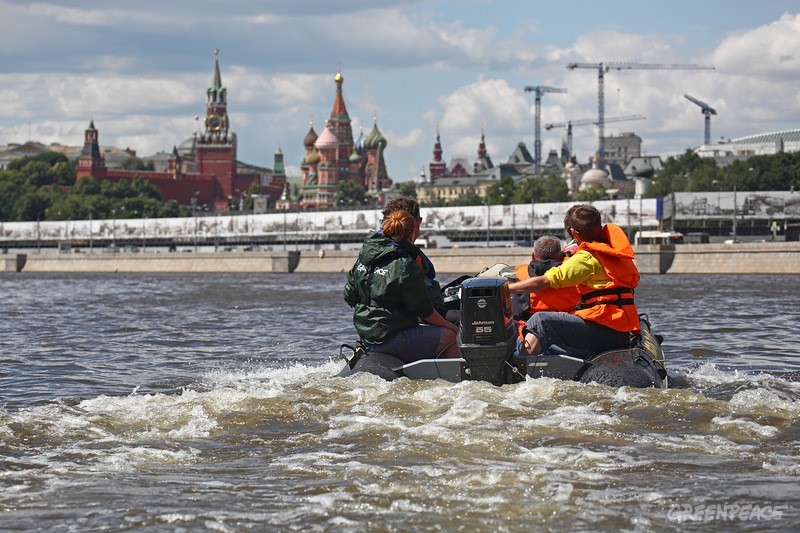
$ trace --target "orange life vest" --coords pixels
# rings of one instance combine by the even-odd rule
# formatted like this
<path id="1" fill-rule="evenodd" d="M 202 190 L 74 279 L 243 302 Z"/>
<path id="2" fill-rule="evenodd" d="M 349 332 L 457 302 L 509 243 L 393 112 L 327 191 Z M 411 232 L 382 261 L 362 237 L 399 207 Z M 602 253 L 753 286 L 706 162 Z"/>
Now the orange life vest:
<path id="1" fill-rule="evenodd" d="M 562 288 L 549 288 L 533 293 L 529 294 L 530 299 L 529 316 L 538 311 L 554 311 L 573 312 L 581 300 L 581 296 L 576 287 L 566 287 Z M 527 264 L 523 264 L 515 267 L 515 275 L 520 282 L 531 277 Z"/>
<path id="2" fill-rule="evenodd" d="M 603 236 L 606 242 L 582 242 L 577 250 L 587 250 L 598 259 L 610 281 L 603 287 L 598 289 L 587 285 L 577 285 L 582 297 L 582 302 L 575 314 L 585 320 L 592 321 L 615 330 L 625 332 L 638 332 L 640 328 L 638 313 L 633 297 L 633 290 L 638 284 L 640 277 L 638 270 L 633 261 L 635 256 L 627 236 L 619 226 L 610 223 L 603 226 Z"/>

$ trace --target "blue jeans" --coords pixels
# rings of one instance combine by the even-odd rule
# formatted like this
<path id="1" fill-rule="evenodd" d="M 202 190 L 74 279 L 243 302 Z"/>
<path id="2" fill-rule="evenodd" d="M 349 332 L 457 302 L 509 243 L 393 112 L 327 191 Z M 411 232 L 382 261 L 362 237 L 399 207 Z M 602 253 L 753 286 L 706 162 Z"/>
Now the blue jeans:
<path id="1" fill-rule="evenodd" d="M 532 332 L 539 340 L 544 355 L 566 355 L 585 359 L 590 356 L 609 350 L 629 348 L 630 342 L 630 333 L 617 331 L 590 321 L 586 321 L 575 315 L 561 312 L 536 312 L 526 323 L 526 328 Z M 526 355 L 521 340 L 518 340 L 516 354 Z"/>
<path id="2" fill-rule="evenodd" d="M 368 347 L 372 350 L 391 355 L 406 363 L 424 359 L 434 358 L 438 355 L 439 347 L 442 337 L 442 328 L 427 324 L 420 324 L 414 327 L 402 330 L 390 339 L 383 343 L 374 345 L 368 343 Z"/>

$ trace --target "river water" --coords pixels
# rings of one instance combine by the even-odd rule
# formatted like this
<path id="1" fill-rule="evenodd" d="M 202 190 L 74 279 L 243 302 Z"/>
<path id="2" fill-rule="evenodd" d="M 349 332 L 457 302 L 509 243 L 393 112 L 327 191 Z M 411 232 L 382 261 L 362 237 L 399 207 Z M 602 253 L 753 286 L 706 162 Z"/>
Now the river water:
<path id="1" fill-rule="evenodd" d="M 645 276 L 636 294 L 640 311 L 648 313 L 655 331 L 664 336 L 671 388 L 667 391 L 618 389 L 543 378 L 501 387 L 479 382 L 383 381 L 371 375 L 337 378 L 339 344 L 354 341 L 350 311 L 340 298 L 344 275 L 35 275 L 22 273 L 0 277 L 0 530 L 75 531 L 116 530 L 157 531 L 488 531 L 713 531 L 798 530 L 800 524 L 800 370 L 798 283 L 797 276 Z"/>

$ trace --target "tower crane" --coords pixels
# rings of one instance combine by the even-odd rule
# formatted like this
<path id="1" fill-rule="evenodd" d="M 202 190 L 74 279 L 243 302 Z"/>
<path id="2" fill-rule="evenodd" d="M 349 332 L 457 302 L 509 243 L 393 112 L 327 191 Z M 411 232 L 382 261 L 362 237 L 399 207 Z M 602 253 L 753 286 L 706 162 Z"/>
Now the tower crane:
<path id="1" fill-rule="evenodd" d="M 565 127 L 567 128 L 567 143 L 568 157 L 571 157 L 573 148 L 572 137 L 572 126 L 594 125 L 598 125 L 600 121 L 599 117 L 597 118 L 591 118 L 571 120 L 560 123 L 553 123 L 545 124 L 545 129 L 548 131 L 554 128 Z M 604 119 L 604 123 L 620 122 L 638 120 L 643 120 L 647 117 L 640 115 L 627 115 L 625 116 L 610 117 Z"/>
<path id="2" fill-rule="evenodd" d="M 710 144 L 711 132 L 711 115 L 717 115 L 716 111 L 706 103 L 695 98 L 685 93 L 684 97 L 701 108 L 701 112 L 705 118 L 705 131 L 704 144 Z"/>
<path id="3" fill-rule="evenodd" d="M 570 63 L 565 67 L 569 70 L 580 68 L 596 69 L 598 73 L 598 128 L 599 132 L 598 151 L 598 164 L 602 169 L 605 163 L 604 152 L 604 74 L 610 70 L 637 69 L 662 70 L 713 70 L 714 66 L 708 66 L 688 64 L 654 64 L 630 62 L 601 62 L 597 63 Z"/>
<path id="4" fill-rule="evenodd" d="M 567 93 L 567 89 L 561 88 L 556 88 L 548 86 L 526 86 L 524 89 L 525 92 L 535 92 L 535 131 L 534 154 L 534 164 L 535 174 L 539 173 L 541 162 L 541 96 L 545 93 Z"/>

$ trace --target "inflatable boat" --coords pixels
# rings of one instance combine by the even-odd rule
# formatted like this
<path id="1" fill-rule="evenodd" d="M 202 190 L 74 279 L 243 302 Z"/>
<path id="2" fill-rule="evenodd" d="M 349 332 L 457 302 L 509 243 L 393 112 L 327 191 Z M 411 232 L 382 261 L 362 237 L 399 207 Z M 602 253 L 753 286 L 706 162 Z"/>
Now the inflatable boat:
<path id="1" fill-rule="evenodd" d="M 347 363 L 339 375 L 346 376 L 361 372 L 369 372 L 390 381 L 403 376 L 412 379 L 444 379 L 455 383 L 467 380 L 482 380 L 498 385 L 518 383 L 530 378 L 547 377 L 587 382 L 595 382 L 616 387 L 667 388 L 667 375 L 660 337 L 653 334 L 647 316 L 641 315 L 641 333 L 633 341 L 629 348 L 604 352 L 585 359 L 566 355 L 545 354 L 534 356 L 518 356 L 514 354 L 517 340 L 517 328 L 513 317 L 507 277 L 476 277 L 463 280 L 458 291 L 461 311 L 461 323 L 457 341 L 463 357 L 426 359 L 406 363 L 391 355 L 372 350 L 367 350 L 362 346 L 341 345 L 340 354 Z"/>

